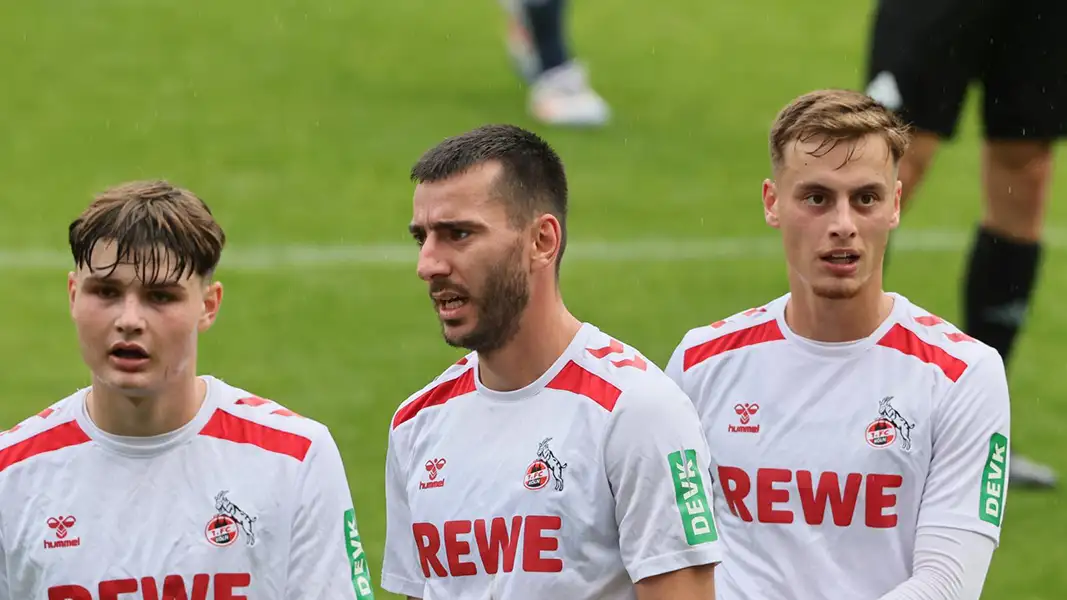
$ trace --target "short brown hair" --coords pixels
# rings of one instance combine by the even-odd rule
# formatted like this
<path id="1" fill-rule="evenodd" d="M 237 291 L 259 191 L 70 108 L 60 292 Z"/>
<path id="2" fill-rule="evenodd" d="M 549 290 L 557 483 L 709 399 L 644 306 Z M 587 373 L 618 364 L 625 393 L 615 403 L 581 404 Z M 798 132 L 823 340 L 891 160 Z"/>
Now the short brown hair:
<path id="1" fill-rule="evenodd" d="M 90 261 L 95 245 L 101 241 L 117 243 L 116 263 L 107 267 L 113 270 L 121 262 L 132 262 L 138 269 L 140 279 L 146 283 L 180 279 L 194 273 L 206 279 L 212 276 L 218 264 L 225 241 L 225 235 L 206 204 L 193 193 L 162 180 L 127 182 L 108 189 L 96 196 L 93 202 L 69 225 L 69 242 L 76 267 L 93 266 Z M 166 264 L 169 268 L 167 273 L 160 272 Z M 168 253 L 174 261 L 169 263 Z"/>
<path id="2" fill-rule="evenodd" d="M 858 92 L 840 89 L 826 89 L 810 92 L 796 98 L 780 111 L 772 126 L 769 137 L 772 168 L 777 171 L 782 165 L 786 145 L 791 142 L 804 142 L 817 138 L 823 138 L 823 143 L 811 154 L 818 156 L 831 151 L 838 143 L 853 141 L 871 134 L 879 134 L 885 139 L 896 165 L 910 145 L 910 130 L 898 115 L 868 96 Z M 851 150 L 845 162 L 853 155 Z"/>
<path id="3" fill-rule="evenodd" d="M 496 161 L 503 166 L 502 174 L 495 183 L 495 192 L 505 204 L 512 227 L 523 227 L 539 214 L 553 214 L 561 224 L 561 241 L 555 269 L 558 274 L 567 239 L 568 185 L 563 163 L 553 148 L 542 138 L 530 131 L 510 124 L 489 124 L 445 139 L 425 152 L 412 167 L 410 174 L 411 180 L 416 183 L 431 183 L 458 175 L 480 164 Z"/>

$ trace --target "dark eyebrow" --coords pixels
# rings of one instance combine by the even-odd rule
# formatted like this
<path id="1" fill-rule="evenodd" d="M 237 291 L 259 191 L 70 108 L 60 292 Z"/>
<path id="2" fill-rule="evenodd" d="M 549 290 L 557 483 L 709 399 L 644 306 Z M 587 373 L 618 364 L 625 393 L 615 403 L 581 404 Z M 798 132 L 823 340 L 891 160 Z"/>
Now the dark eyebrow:
<path id="1" fill-rule="evenodd" d="M 87 275 L 84 280 L 86 283 L 101 284 L 121 284 L 122 282 L 115 278 L 110 275 L 105 276 L 93 275 Z"/>
<path id="2" fill-rule="evenodd" d="M 870 193 L 881 194 L 885 192 L 886 188 L 881 184 L 874 183 L 863 185 L 851 190 L 849 195 L 855 195 L 863 193 Z M 820 192 L 832 192 L 832 189 L 817 182 L 803 182 L 798 187 L 799 191 L 803 193 Z"/>
<path id="3" fill-rule="evenodd" d="M 875 184 L 873 183 L 864 185 L 852 190 L 853 195 L 864 193 L 870 193 L 881 194 L 885 192 L 886 190 L 885 186 L 881 184 Z"/>
<path id="4" fill-rule="evenodd" d="M 177 291 L 186 289 L 177 281 L 171 281 L 169 282 L 161 282 L 141 286 L 145 289 L 156 291 Z"/>
<path id="5" fill-rule="evenodd" d="M 484 229 L 484 225 L 479 222 L 467 220 L 442 220 L 430 224 L 429 229 L 438 230 L 468 230 L 475 231 Z M 422 225 L 413 223 L 409 225 L 409 232 L 413 235 L 425 232 L 426 228 Z"/>
<path id="6" fill-rule="evenodd" d="M 797 190 L 803 193 L 812 192 L 827 192 L 831 191 L 828 187 L 818 183 L 814 182 L 803 182 L 797 186 Z"/>
<path id="7" fill-rule="evenodd" d="M 125 282 L 109 274 L 105 276 L 93 275 L 86 276 L 84 282 L 96 285 L 125 285 Z M 142 288 L 150 290 L 171 290 L 182 289 L 182 284 L 178 281 L 161 281 L 148 284 L 142 284 Z"/>

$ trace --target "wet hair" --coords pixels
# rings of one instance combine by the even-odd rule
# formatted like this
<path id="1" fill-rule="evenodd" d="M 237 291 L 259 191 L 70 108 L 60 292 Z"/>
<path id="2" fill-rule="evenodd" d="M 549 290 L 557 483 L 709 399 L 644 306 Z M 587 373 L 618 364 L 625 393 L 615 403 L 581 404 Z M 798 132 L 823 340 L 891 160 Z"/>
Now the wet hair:
<path id="1" fill-rule="evenodd" d="M 561 232 L 560 247 L 556 262 L 557 275 L 566 244 L 566 222 L 568 198 L 568 186 L 563 163 L 551 146 L 541 137 L 520 127 L 505 124 L 483 126 L 446 139 L 424 153 L 411 169 L 410 178 L 414 183 L 430 183 L 447 179 L 481 164 L 495 161 L 502 165 L 502 173 L 495 183 L 495 195 L 505 203 L 509 220 L 513 227 L 523 227 L 540 214 L 552 214 L 560 222 Z"/>
<path id="2" fill-rule="evenodd" d="M 69 243 L 76 268 L 88 265 L 90 270 L 105 269 L 110 274 L 121 263 L 134 264 L 141 282 L 150 283 L 174 282 L 195 274 L 206 280 L 212 277 L 218 265 L 225 242 L 225 235 L 206 204 L 193 193 L 162 180 L 127 182 L 108 189 L 97 195 L 93 201 L 69 226 Z M 94 249 L 100 242 L 116 244 L 116 261 L 110 265 L 93 265 L 91 260 Z"/>
<path id="3" fill-rule="evenodd" d="M 866 95 L 854 91 L 838 89 L 825 89 L 810 92 L 796 98 L 779 112 L 770 130 L 769 142 L 772 167 L 776 172 L 783 166 L 786 145 L 792 143 L 802 143 L 816 139 L 822 140 L 818 148 L 811 153 L 815 156 L 822 156 L 831 151 L 840 143 L 850 143 L 871 134 L 880 135 L 887 143 L 895 165 L 897 165 L 910 144 L 910 130 L 897 114 Z M 846 162 L 852 158 L 855 149 L 853 146 L 846 157 Z"/>

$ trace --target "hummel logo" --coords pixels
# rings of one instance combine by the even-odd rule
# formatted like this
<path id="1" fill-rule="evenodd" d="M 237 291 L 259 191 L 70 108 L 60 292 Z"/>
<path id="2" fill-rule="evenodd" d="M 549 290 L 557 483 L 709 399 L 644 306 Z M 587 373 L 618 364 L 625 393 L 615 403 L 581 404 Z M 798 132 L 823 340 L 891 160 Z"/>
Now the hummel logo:
<path id="1" fill-rule="evenodd" d="M 445 458 L 436 458 L 427 460 L 425 464 L 425 468 L 428 473 L 429 481 L 424 481 L 420 482 L 420 489 L 438 488 L 444 486 L 445 482 L 443 478 L 439 480 L 437 479 L 442 469 L 446 466 L 447 462 Z"/>
<path id="2" fill-rule="evenodd" d="M 739 416 L 740 425 L 728 424 L 728 431 L 735 433 L 759 433 L 760 429 L 759 423 L 754 425 L 750 424 L 752 417 L 756 415 L 759 410 L 759 404 L 740 403 L 734 406 L 735 413 Z"/>
<path id="3" fill-rule="evenodd" d="M 47 549 L 72 547 L 76 547 L 80 546 L 80 537 L 76 537 L 71 539 L 66 539 L 70 532 L 70 529 L 75 526 L 77 521 L 75 517 L 71 516 L 61 516 L 49 518 L 46 523 L 50 530 L 54 530 L 55 534 L 56 540 L 44 540 L 44 548 Z"/>

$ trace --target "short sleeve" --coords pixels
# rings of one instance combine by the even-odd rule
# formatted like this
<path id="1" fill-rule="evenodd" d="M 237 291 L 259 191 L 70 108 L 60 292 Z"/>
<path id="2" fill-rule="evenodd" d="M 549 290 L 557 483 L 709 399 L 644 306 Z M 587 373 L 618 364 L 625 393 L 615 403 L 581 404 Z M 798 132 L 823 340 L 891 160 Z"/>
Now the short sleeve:
<path id="1" fill-rule="evenodd" d="M 422 597 L 424 593 L 424 577 L 419 566 L 418 557 L 412 530 L 412 520 L 406 490 L 406 480 L 398 453 L 398 445 L 394 430 L 389 437 L 386 461 L 385 493 L 386 507 L 386 537 L 381 581 L 383 589 L 402 596 Z"/>
<path id="2" fill-rule="evenodd" d="M 684 348 L 684 344 L 679 344 L 675 349 L 670 358 L 664 370 L 665 374 L 677 385 L 684 390 L 683 381 L 683 374 Z"/>
<path id="3" fill-rule="evenodd" d="M 709 450 L 695 409 L 678 387 L 666 377 L 657 377 L 653 386 L 627 390 L 616 405 L 604 444 L 605 466 L 614 497 L 621 555 L 626 569 L 634 582 L 653 576 L 693 566 L 721 562 L 723 549 L 713 512 Z"/>
<path id="4" fill-rule="evenodd" d="M 304 475 L 300 484 L 300 503 L 296 510 L 292 534 L 286 593 L 285 597 L 297 600 L 373 600 L 374 596 L 368 565 L 359 534 L 352 498 L 341 456 L 332 436 L 326 433 L 317 438 L 305 461 Z"/>
<path id="5" fill-rule="evenodd" d="M 931 463 L 921 502 L 918 528 L 935 526 L 962 529 L 986 535 L 998 543 L 1008 490 L 1010 417 L 1009 395 L 1004 365 L 998 353 L 990 352 L 971 365 L 935 407 Z"/>

